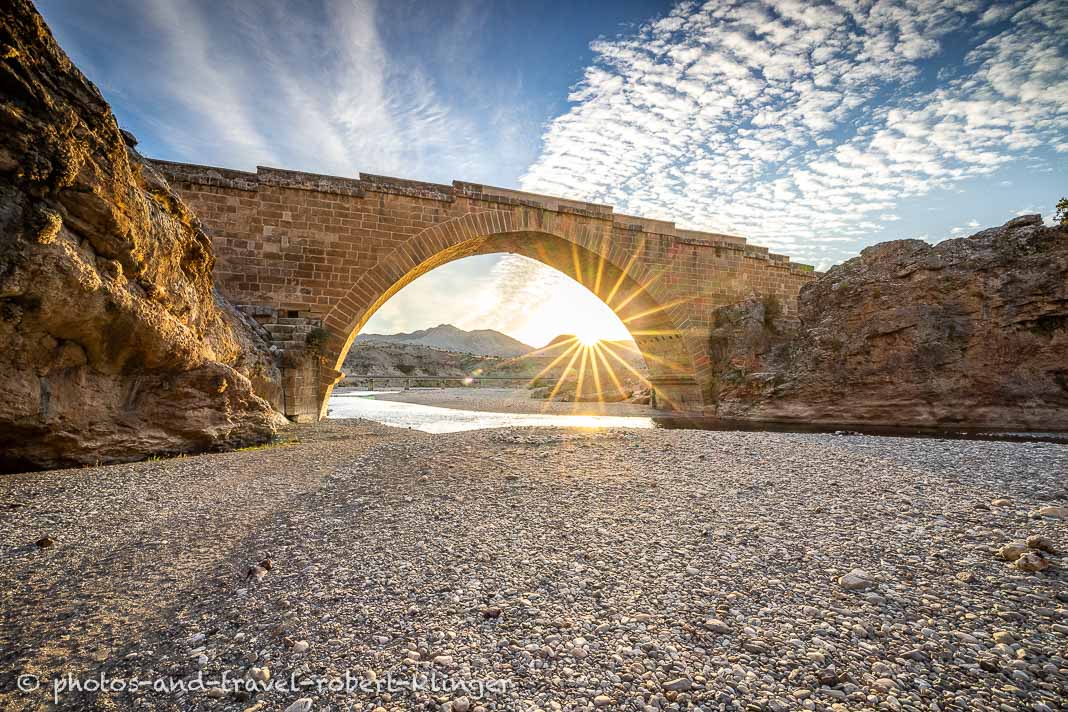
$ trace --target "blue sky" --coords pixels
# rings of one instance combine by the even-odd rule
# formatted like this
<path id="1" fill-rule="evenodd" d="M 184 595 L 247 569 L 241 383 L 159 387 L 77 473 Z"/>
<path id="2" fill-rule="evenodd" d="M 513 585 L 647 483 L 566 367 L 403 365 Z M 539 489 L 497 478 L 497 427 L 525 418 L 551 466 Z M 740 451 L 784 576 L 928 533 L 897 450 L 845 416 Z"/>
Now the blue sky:
<path id="1" fill-rule="evenodd" d="M 344 175 L 369 172 L 441 182 L 458 179 L 605 202 L 624 212 L 674 220 L 682 227 L 732 232 L 823 269 L 887 238 L 919 237 L 933 241 L 969 234 L 1027 211 L 1051 216 L 1056 199 L 1068 192 L 1068 4 L 1061 0 L 992 3 L 979 0 L 769 0 L 765 2 L 411 2 L 127 0 L 41 0 L 39 7 L 65 49 L 112 103 L 121 124 L 134 132 L 149 156 L 247 169 L 259 164 Z M 369 328 L 407 330 L 449 321 L 465 327 L 490 326 L 534 341 L 543 335 L 520 316 L 553 301 L 550 289 L 563 290 L 559 275 L 517 257 L 455 262 L 414 282 L 381 310 Z M 603 314 L 606 335 L 617 336 L 620 328 Z M 540 320 L 567 331 L 566 313 L 558 321 Z M 593 299 L 574 284 L 574 299 Z"/>

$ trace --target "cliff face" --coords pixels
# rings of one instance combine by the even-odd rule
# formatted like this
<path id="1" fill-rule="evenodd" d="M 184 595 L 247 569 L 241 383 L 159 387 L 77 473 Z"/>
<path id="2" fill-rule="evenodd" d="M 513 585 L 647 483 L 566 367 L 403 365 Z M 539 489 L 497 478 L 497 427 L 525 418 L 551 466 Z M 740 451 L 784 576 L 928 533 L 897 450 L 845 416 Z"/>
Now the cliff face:
<path id="1" fill-rule="evenodd" d="M 279 372 L 255 328 L 212 289 L 212 246 L 197 221 L 163 179 L 126 143 L 102 94 L 70 63 L 29 1 L 11 0 L 0 7 L 0 345 L 0 459 L 5 467 L 47 467 L 134 459 L 157 453 L 175 453 L 262 442 L 284 421 L 261 396 L 278 398 Z"/>
<path id="2" fill-rule="evenodd" d="M 995 228 L 933 246 L 916 239 L 874 245 L 802 289 L 799 298 L 799 324 L 786 324 L 757 301 L 719 309 L 711 336 L 717 380 L 715 391 L 719 416 L 918 426 L 962 426 L 1068 430 L 1068 229 L 1044 227 L 1038 215 L 1022 217 Z"/>

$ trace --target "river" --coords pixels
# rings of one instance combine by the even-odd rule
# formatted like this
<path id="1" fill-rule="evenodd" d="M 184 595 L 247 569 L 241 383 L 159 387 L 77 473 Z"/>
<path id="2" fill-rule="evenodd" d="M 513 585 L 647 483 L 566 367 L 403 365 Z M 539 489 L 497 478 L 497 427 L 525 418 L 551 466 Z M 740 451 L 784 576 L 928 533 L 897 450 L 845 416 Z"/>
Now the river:
<path id="1" fill-rule="evenodd" d="M 408 428 L 430 433 L 447 433 L 481 429 L 523 426 L 601 428 L 614 427 L 637 428 L 695 429 L 721 431 L 828 433 L 843 435 L 874 435 L 883 436 L 1055 443 L 1068 444 L 1068 433 L 1015 432 L 927 428 L 909 428 L 878 426 L 838 426 L 830 424 L 784 423 L 749 421 L 732 421 L 709 417 L 697 417 L 666 414 L 662 417 L 582 415 L 485 412 L 382 400 L 372 397 L 389 393 L 385 391 L 348 391 L 334 393 L 329 401 L 328 418 L 362 418 L 395 427 Z"/>

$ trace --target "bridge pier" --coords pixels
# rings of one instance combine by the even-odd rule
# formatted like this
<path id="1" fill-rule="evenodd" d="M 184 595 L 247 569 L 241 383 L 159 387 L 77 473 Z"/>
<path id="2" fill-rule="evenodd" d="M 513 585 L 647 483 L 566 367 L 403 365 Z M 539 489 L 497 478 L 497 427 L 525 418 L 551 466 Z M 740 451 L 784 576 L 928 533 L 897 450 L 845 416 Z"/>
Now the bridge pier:
<path id="1" fill-rule="evenodd" d="M 282 376 L 282 401 L 274 405 L 291 421 L 299 423 L 318 422 L 322 393 L 320 386 L 324 373 L 329 368 L 324 362 L 320 342 L 315 338 L 316 332 L 322 328 L 321 319 L 277 309 L 269 306 L 244 304 L 236 307 L 253 319 L 262 329 L 261 334 L 268 338 Z"/>
<path id="2" fill-rule="evenodd" d="M 653 393 L 651 403 L 657 408 L 663 410 L 700 412 L 704 406 L 702 389 L 699 383 L 693 378 L 682 376 L 654 376 L 649 379 L 651 384 Z"/>

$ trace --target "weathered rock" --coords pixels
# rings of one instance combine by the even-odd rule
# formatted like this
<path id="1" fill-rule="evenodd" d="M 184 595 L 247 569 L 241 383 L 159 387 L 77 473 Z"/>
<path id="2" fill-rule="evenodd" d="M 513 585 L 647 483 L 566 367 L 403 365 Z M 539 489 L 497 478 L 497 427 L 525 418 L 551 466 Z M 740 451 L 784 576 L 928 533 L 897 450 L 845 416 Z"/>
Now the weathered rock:
<path id="1" fill-rule="evenodd" d="M 1028 552 L 1028 545 L 1023 542 L 1011 542 L 1000 547 L 997 553 L 998 558 L 1008 561 L 1015 561 Z"/>
<path id="2" fill-rule="evenodd" d="M 874 582 L 866 572 L 860 569 L 854 569 L 838 579 L 839 586 L 847 590 L 864 590 L 873 586 Z"/>
<path id="3" fill-rule="evenodd" d="M 717 634 L 725 634 L 730 632 L 730 628 L 722 620 L 713 618 L 705 621 L 703 624 L 706 629 Z"/>
<path id="4" fill-rule="evenodd" d="M 1032 214 L 964 238 L 932 245 L 916 239 L 876 244 L 802 288 L 798 301 L 798 321 L 785 320 L 776 302 L 754 300 L 716 310 L 710 341 L 717 415 L 728 417 L 805 420 L 812 422 L 923 426 L 986 426 L 1031 429 L 1068 429 L 1068 228 L 1043 226 L 1040 216 Z"/>
<path id="5" fill-rule="evenodd" d="M 687 677 L 681 677 L 664 682 L 662 686 L 665 691 L 673 691 L 677 692 L 689 690 L 692 687 L 693 683 L 691 679 Z"/>
<path id="6" fill-rule="evenodd" d="M 279 372 L 261 337 L 213 288 L 212 245 L 194 217 L 158 173 L 129 146 L 101 94 L 70 62 L 28 0 L 14 0 L 0 8 L 0 253 L 0 459 L 6 469 L 90 464 L 259 443 L 269 439 L 284 421 L 260 395 L 278 397 Z"/>
<path id="7" fill-rule="evenodd" d="M 992 638 L 996 643 L 1001 644 L 1010 645 L 1014 643 L 1015 639 L 1011 632 L 1007 631 L 995 631 L 992 636 Z"/>
<path id="8" fill-rule="evenodd" d="M 1030 514 L 1034 518 L 1068 519 L 1068 507 L 1060 506 L 1045 506 L 1039 508 Z"/>
<path id="9" fill-rule="evenodd" d="M 1029 548 L 1056 555 L 1057 551 L 1052 541 L 1047 537 L 1043 535 L 1032 535 L 1027 538 L 1026 543 Z"/>
<path id="10" fill-rule="evenodd" d="M 1039 572 L 1049 568 L 1049 562 L 1040 555 L 1033 553 L 1028 553 L 1019 557 L 1014 563 L 1017 568 L 1023 571 L 1032 572 Z"/>

